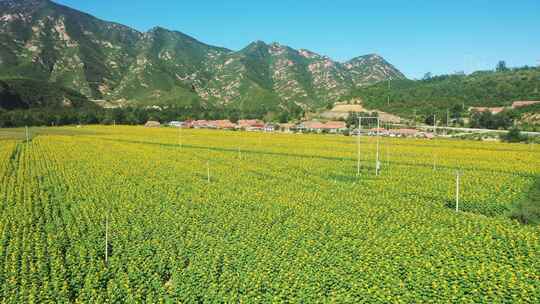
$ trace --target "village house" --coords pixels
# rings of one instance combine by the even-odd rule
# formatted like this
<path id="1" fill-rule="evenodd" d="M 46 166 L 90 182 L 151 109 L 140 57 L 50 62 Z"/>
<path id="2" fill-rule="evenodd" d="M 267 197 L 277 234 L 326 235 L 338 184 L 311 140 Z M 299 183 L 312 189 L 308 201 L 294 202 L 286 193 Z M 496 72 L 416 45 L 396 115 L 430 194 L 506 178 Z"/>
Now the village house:
<path id="1" fill-rule="evenodd" d="M 294 128 L 295 130 L 295 124 L 289 123 L 283 123 L 279 124 L 279 129 L 283 132 L 287 133 L 291 133 Z"/>
<path id="2" fill-rule="evenodd" d="M 296 128 L 301 131 L 310 132 L 321 132 L 324 125 L 323 123 L 316 121 L 307 121 L 299 124 Z"/>
<path id="3" fill-rule="evenodd" d="M 233 129 L 237 126 L 229 120 L 214 120 L 208 122 L 208 126 L 211 128 L 220 129 Z"/>
<path id="4" fill-rule="evenodd" d="M 276 127 L 276 125 L 271 123 L 267 123 L 266 125 L 265 123 L 264 130 L 266 132 L 274 132 L 279 126 Z"/>
<path id="5" fill-rule="evenodd" d="M 208 124 L 209 122 L 205 120 L 195 120 L 190 123 L 191 127 L 197 129 L 204 128 L 208 128 Z"/>
<path id="6" fill-rule="evenodd" d="M 384 128 L 372 128 L 371 130 L 370 128 L 368 132 L 367 130 L 368 135 L 373 136 L 379 135 L 381 136 L 385 136 L 390 135 L 388 131 Z"/>
<path id="7" fill-rule="evenodd" d="M 146 121 L 145 127 L 150 128 L 157 128 L 161 126 L 160 122 L 156 121 L 148 121 L 147 123 Z"/>
<path id="8" fill-rule="evenodd" d="M 536 104 L 540 104 L 540 101 L 516 101 L 512 103 L 512 108 L 515 109 L 532 105 Z"/>
<path id="9" fill-rule="evenodd" d="M 469 112 L 480 112 L 478 113 L 485 112 L 489 112 L 492 114 L 498 114 L 504 111 L 505 109 L 505 107 L 471 107 L 467 110 L 469 110 Z"/>
<path id="10" fill-rule="evenodd" d="M 171 127 L 173 127 L 180 128 L 184 126 L 184 123 L 180 121 L 172 121 L 167 124 Z"/>
<path id="11" fill-rule="evenodd" d="M 265 126 L 265 124 L 263 121 L 255 119 L 252 119 L 248 120 L 239 120 L 237 124 L 237 127 L 241 129 L 252 131 L 257 130 L 263 130 Z"/>
<path id="12" fill-rule="evenodd" d="M 331 121 L 324 123 L 317 121 L 308 121 L 300 124 L 296 126 L 296 129 L 303 131 L 322 133 L 321 132 L 337 133 L 345 131 L 347 128 L 345 122 L 339 121 Z"/>
<path id="13" fill-rule="evenodd" d="M 347 127 L 345 122 L 341 121 L 330 121 L 326 123 L 325 122 L 323 129 L 326 130 L 331 133 L 339 133 L 344 131 L 347 130 Z"/>
<path id="14" fill-rule="evenodd" d="M 390 134 L 392 134 L 397 137 L 416 137 L 420 134 L 418 130 L 414 129 L 401 128 L 399 129 L 394 129 L 389 131 Z"/>

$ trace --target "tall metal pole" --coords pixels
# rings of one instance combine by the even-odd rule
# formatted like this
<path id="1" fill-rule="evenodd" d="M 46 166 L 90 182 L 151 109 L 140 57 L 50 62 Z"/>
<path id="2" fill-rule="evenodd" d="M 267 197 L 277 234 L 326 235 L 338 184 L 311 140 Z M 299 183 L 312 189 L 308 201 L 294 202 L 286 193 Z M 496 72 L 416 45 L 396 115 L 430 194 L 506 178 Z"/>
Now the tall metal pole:
<path id="1" fill-rule="evenodd" d="M 178 134 L 179 146 L 181 150 L 182 148 L 182 126 L 179 126 L 179 130 Z"/>
<path id="2" fill-rule="evenodd" d="M 436 131 L 436 114 L 434 114 L 433 117 L 433 126 L 434 134 L 435 136 L 437 132 Z"/>
<path id="3" fill-rule="evenodd" d="M 449 124 L 449 109 L 447 109 L 446 124 L 445 136 L 446 135 L 447 135 Z"/>
<path id="4" fill-rule="evenodd" d="M 359 121 L 357 139 L 357 176 L 361 175 L 360 174 L 360 165 L 361 167 L 360 160 L 361 153 L 360 148 L 360 144 L 361 126 L 361 117 L 359 117 L 358 120 Z"/>
<path id="5" fill-rule="evenodd" d="M 388 89 L 387 100 L 387 104 L 389 107 L 390 99 L 390 94 L 389 96 L 390 92 L 390 79 L 388 79 Z"/>
<path id="6" fill-rule="evenodd" d="M 386 148 L 386 157 L 387 169 L 389 166 L 389 145 L 387 141 Z M 389 126 L 387 122 L 386 128 L 387 132 L 389 132 Z M 387 133 L 388 136 L 389 133 Z"/>
<path id="7" fill-rule="evenodd" d="M 108 215 L 107 213 L 106 219 L 105 236 L 105 262 L 107 265 L 108 261 Z"/>
<path id="8" fill-rule="evenodd" d="M 207 182 L 210 183 L 210 170 L 209 161 L 207 161 Z"/>
<path id="9" fill-rule="evenodd" d="M 459 169 L 456 173 L 456 212 L 459 212 L 459 199 L 460 181 L 460 174 Z"/>
<path id="10" fill-rule="evenodd" d="M 376 176 L 378 176 L 380 167 L 379 156 L 380 137 L 380 120 L 381 119 L 377 118 L 377 139 L 376 146 L 377 144 L 376 157 Z"/>

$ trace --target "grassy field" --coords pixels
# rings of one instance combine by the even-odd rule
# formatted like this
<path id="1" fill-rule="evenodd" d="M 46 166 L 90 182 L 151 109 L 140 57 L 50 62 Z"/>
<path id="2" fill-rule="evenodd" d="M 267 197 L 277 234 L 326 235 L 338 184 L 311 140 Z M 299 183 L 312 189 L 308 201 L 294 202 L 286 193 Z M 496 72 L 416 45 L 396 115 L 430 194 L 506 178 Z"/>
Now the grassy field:
<path id="1" fill-rule="evenodd" d="M 540 147 L 528 145 L 445 140 L 381 139 L 382 171 L 375 177 L 375 138 L 361 138 L 361 174 L 356 176 L 357 154 L 356 137 L 282 134 L 98 126 L 78 128 L 31 129 L 32 141 L 25 143 L 23 130 L 0 130 L 0 298 L 9 303 L 50 302 L 102 303 L 107 302 L 332 302 L 347 303 L 488 302 L 540 302 L 540 226 L 521 224 L 510 216 L 518 204 L 528 197 L 540 171 Z M 459 213 L 455 211 L 456 170 L 461 172 Z"/>

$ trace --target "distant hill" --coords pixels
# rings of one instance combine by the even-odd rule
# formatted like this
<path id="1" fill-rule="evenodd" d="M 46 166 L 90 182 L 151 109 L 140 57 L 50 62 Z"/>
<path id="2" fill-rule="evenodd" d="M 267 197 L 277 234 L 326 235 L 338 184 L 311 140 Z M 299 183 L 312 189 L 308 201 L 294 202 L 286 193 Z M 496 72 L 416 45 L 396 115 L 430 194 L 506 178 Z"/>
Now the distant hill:
<path id="1" fill-rule="evenodd" d="M 522 100 L 540 100 L 540 68 L 524 67 L 501 72 L 484 71 L 472 73 L 471 75 L 445 75 L 423 80 L 394 80 L 356 89 L 348 96 L 344 100 L 356 98 L 360 98 L 364 107 L 368 109 L 377 109 L 402 116 L 412 117 L 415 112 L 419 115 L 430 115 L 434 113 L 444 114 L 447 109 L 455 109 L 465 110 L 473 106 L 509 106 L 513 101 Z"/>
<path id="2" fill-rule="evenodd" d="M 125 104 L 159 105 L 168 104 L 182 105 L 195 104 L 237 108 L 240 112 L 261 113 L 298 107 L 305 109 L 318 108 L 336 101 L 356 88 L 389 79 L 404 79 L 404 75 L 380 56 L 375 54 L 357 57 L 343 64 L 307 50 L 297 50 L 277 43 L 267 44 L 260 41 L 252 43 L 240 51 L 232 51 L 225 48 L 208 45 L 182 33 L 157 27 L 143 33 L 119 24 L 100 20 L 92 16 L 47 0 L 0 0 L 0 77 L 9 78 L 20 77 L 37 79 L 57 83 L 77 91 L 91 99 L 103 100 Z"/>

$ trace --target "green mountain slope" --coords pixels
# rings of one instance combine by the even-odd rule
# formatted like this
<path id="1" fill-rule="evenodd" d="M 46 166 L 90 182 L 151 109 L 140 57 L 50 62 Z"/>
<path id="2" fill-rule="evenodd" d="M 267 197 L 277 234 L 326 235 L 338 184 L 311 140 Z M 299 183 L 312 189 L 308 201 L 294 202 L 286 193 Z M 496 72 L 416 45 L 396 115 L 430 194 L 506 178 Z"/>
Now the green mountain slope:
<path id="1" fill-rule="evenodd" d="M 135 47 L 141 35 L 136 31 L 118 24 L 99 20 L 91 16 L 46 0 L 37 0 L 7 1 L 0 1 L 0 50 L 1 77 L 22 77 L 53 81 L 74 89 L 92 98 L 102 98 L 107 91 L 116 86 L 135 55 Z"/>
<path id="2" fill-rule="evenodd" d="M 147 105 L 170 104 L 191 104 L 196 103 L 261 112 L 296 107 L 309 109 L 317 108 L 338 100 L 353 89 L 388 79 L 405 79 L 401 73 L 378 55 L 361 56 L 345 63 L 340 63 L 306 50 L 298 50 L 275 43 L 254 42 L 242 50 L 235 52 L 220 47 L 210 46 L 184 34 L 157 27 L 145 33 L 140 32 L 116 23 L 103 21 L 89 15 L 47 0 L 0 0 L 0 77 L 22 77 L 54 82 L 73 89 L 92 99 L 99 99 L 127 104 L 134 103 Z"/>

